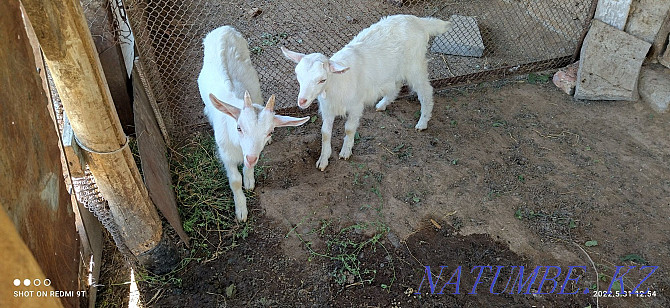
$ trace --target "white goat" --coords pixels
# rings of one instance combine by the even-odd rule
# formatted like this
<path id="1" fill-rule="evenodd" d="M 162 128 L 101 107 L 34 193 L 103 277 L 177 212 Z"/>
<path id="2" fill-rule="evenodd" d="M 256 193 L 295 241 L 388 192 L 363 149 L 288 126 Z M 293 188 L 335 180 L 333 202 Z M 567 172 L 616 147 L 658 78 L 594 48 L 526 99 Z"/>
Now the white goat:
<path id="1" fill-rule="evenodd" d="M 275 98 L 272 94 L 265 107 L 253 104 L 252 100 L 261 103 L 262 99 L 258 76 L 251 63 L 247 43 L 241 34 L 231 27 L 223 26 L 212 31 L 204 38 L 204 63 L 198 79 L 198 84 L 201 96 L 205 105 L 204 112 L 213 128 L 219 156 L 225 167 L 234 198 L 236 217 L 239 221 L 246 221 L 248 214 L 245 195 L 242 189 L 242 179 L 247 190 L 255 188 L 253 168 L 257 161 L 263 148 L 270 139 L 271 134 L 275 127 L 300 125 L 306 122 L 310 117 L 297 118 L 275 115 L 274 108 Z M 237 166 L 243 163 L 243 179 Z"/>
<path id="2" fill-rule="evenodd" d="M 388 105 L 395 100 L 402 85 L 406 81 L 412 89 L 416 91 L 421 104 L 421 116 L 415 127 L 418 130 L 426 129 L 433 109 L 433 89 L 428 80 L 426 53 L 429 38 L 447 31 L 451 26 L 450 22 L 432 18 L 421 18 L 409 15 L 394 15 L 382 19 L 377 23 L 362 31 L 348 44 L 329 59 L 324 55 L 319 53 L 305 54 L 294 52 L 282 47 L 282 51 L 286 57 L 297 63 L 295 70 L 299 84 L 298 106 L 303 109 L 309 107 L 313 100 L 318 97 L 320 111 L 323 119 L 321 155 L 316 165 L 322 172 L 327 166 L 331 151 L 331 138 L 333 121 L 336 116 L 346 116 L 344 143 L 338 157 L 346 159 L 350 157 L 356 131 L 365 106 L 373 103 L 383 97 L 375 106 L 378 111 L 385 110 Z"/>

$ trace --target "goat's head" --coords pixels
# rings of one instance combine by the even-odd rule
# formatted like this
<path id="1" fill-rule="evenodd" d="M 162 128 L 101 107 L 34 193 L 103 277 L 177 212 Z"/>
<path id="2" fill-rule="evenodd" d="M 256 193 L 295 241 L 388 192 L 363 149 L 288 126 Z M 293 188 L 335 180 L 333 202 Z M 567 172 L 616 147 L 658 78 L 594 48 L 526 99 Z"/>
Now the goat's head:
<path id="1" fill-rule="evenodd" d="M 214 107 L 229 116 L 235 119 L 237 123 L 237 132 L 244 159 L 244 165 L 249 168 L 253 167 L 257 162 L 262 150 L 269 140 L 275 127 L 290 126 L 298 126 L 304 124 L 310 117 L 297 118 L 286 116 L 276 115 L 274 111 L 275 96 L 272 95 L 265 106 L 257 108 L 253 106 L 249 93 L 245 92 L 243 109 L 241 109 L 221 101 L 210 93 L 209 97 Z M 255 109 L 260 109 L 259 113 Z"/>
<path id="2" fill-rule="evenodd" d="M 329 77 L 333 74 L 340 74 L 345 72 L 350 68 L 331 60 L 322 54 L 318 53 L 314 53 L 307 55 L 291 51 L 281 46 L 282 53 L 289 59 L 298 64 L 295 69 L 296 75 L 299 85 L 298 106 L 303 109 L 309 107 L 319 94 L 323 92 L 328 82 Z"/>

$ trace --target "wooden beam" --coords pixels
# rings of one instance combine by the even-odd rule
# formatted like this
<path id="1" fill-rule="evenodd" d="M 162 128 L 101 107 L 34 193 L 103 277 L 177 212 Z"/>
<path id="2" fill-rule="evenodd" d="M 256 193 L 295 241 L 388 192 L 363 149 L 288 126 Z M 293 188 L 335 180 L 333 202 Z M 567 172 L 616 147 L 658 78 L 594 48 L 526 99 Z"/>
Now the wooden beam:
<path id="1" fill-rule="evenodd" d="M 162 226 L 155 207 L 149 197 L 127 143 L 127 139 L 121 127 L 91 36 L 79 0 L 23 0 L 26 12 L 34 27 L 65 110 L 79 144 L 85 151 L 85 158 L 102 194 L 109 203 L 110 211 L 125 243 L 134 255 L 139 256 L 149 254 L 161 242 Z"/>

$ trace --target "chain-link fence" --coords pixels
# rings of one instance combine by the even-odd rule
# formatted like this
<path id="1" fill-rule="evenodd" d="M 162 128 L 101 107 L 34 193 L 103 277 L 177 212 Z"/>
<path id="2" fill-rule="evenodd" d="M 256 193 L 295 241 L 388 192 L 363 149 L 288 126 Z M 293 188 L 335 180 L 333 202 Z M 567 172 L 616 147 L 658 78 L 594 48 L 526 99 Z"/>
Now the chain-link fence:
<path id="1" fill-rule="evenodd" d="M 202 40 L 208 32 L 222 25 L 232 25 L 247 38 L 252 55 L 252 61 L 258 71 L 264 96 L 276 93 L 278 108 L 294 107 L 297 96 L 298 86 L 294 76 L 294 64 L 282 56 L 279 46 L 305 53 L 316 52 L 331 55 L 345 45 L 361 30 L 378 21 L 383 16 L 395 14 L 411 14 L 419 16 L 430 16 L 448 20 L 454 15 L 461 15 L 460 25 L 475 23 L 474 29 L 459 28 L 452 36 L 456 43 L 443 44 L 444 53 L 428 52 L 429 72 L 434 85 L 439 88 L 452 84 L 479 81 L 505 75 L 563 66 L 571 61 L 589 21 L 589 12 L 595 0 L 330 0 L 247 1 L 229 0 L 126 0 L 126 7 L 146 76 L 171 135 L 176 136 L 206 122 L 202 114 L 202 105 L 197 88 L 196 79 L 202 64 Z M 459 55 L 458 42 L 472 42 L 483 49 L 467 56 Z"/>

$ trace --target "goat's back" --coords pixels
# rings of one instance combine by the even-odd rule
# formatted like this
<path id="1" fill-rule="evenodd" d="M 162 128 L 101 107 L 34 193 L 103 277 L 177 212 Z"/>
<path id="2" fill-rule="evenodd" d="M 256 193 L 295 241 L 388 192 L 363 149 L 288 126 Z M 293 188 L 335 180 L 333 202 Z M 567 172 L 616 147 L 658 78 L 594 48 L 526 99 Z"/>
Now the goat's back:
<path id="1" fill-rule="evenodd" d="M 230 26 L 222 26 L 208 33 L 203 41 L 204 49 L 204 55 L 203 66 L 198 79 L 198 83 L 203 101 L 208 105 L 210 92 L 220 99 L 234 105 L 241 105 L 245 90 L 249 92 L 253 102 L 262 104 L 262 97 L 258 75 L 251 62 L 250 55 L 247 42 L 239 32 Z"/>
<path id="2" fill-rule="evenodd" d="M 430 37 L 446 32 L 451 26 L 450 22 L 430 17 L 422 18 L 411 15 L 392 15 L 381 19 L 380 21 L 361 31 L 347 46 L 370 50 L 397 51 L 406 54 L 410 51 L 416 51 L 424 54 L 427 48 L 428 41 Z"/>
<path id="3" fill-rule="evenodd" d="M 334 54 L 331 59 L 346 66 L 351 67 L 349 71 L 337 79 L 346 79 L 350 80 L 331 85 L 331 91 L 343 96 L 343 102 L 354 100 L 361 100 L 366 104 L 371 104 L 381 95 L 385 95 L 385 89 L 394 88 L 396 83 L 417 78 L 417 74 L 425 75 L 426 57 L 428 42 L 430 37 L 447 31 L 452 23 L 434 18 L 421 18 L 410 15 L 394 15 L 382 19 L 378 22 L 363 30 L 348 44 L 342 49 Z M 358 91 L 351 91 L 354 87 Z M 426 75 L 419 78 L 427 78 Z"/>

